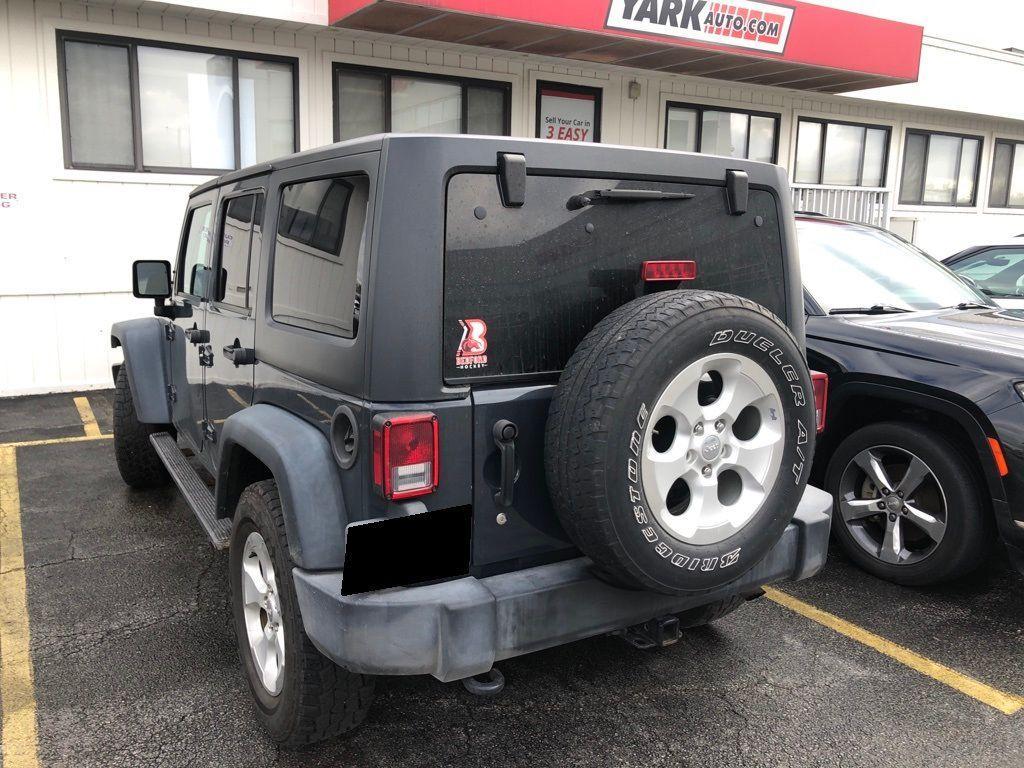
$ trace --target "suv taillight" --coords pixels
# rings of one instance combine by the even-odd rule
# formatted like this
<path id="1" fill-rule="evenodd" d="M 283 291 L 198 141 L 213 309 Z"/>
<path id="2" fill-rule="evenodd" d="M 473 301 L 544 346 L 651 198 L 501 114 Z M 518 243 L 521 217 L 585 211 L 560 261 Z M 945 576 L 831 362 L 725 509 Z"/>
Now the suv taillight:
<path id="1" fill-rule="evenodd" d="M 373 453 L 373 476 L 375 488 L 386 499 L 399 500 L 431 493 L 437 489 L 439 474 L 438 419 L 433 413 L 419 413 L 375 417 L 372 431 Z"/>
<path id="2" fill-rule="evenodd" d="M 642 278 L 643 282 L 686 281 L 696 279 L 697 266 L 695 261 L 687 260 L 661 260 L 657 261 L 645 261 L 642 265 Z"/>
<path id="3" fill-rule="evenodd" d="M 816 423 L 816 429 L 817 433 L 821 433 L 825 429 L 826 418 L 828 387 L 828 374 L 816 371 L 811 371 L 812 386 L 814 399 Z"/>

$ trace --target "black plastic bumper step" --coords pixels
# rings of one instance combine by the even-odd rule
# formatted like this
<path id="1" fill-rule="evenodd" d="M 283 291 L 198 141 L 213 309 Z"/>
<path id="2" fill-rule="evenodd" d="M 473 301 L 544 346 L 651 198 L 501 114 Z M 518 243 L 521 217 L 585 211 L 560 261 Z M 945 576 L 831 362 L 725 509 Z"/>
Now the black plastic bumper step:
<path id="1" fill-rule="evenodd" d="M 165 432 L 151 434 L 150 440 L 162 462 L 202 526 L 214 547 L 218 549 L 226 549 L 229 544 L 233 520 L 229 518 L 217 518 L 214 497 L 210 490 L 178 447 L 175 438 Z"/>

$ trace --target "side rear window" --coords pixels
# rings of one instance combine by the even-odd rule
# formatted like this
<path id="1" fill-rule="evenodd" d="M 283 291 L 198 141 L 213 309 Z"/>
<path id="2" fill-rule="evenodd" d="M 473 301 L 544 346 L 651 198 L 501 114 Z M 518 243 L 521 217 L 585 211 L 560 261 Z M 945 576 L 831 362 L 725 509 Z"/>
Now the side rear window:
<path id="1" fill-rule="evenodd" d="M 206 204 L 189 210 L 184 252 L 181 262 L 182 266 L 177 277 L 179 291 L 201 298 L 208 298 L 210 286 L 211 264 L 212 204 Z"/>
<path id="2" fill-rule="evenodd" d="M 250 257 L 254 250 L 258 251 L 261 234 L 263 194 L 249 194 L 229 199 L 224 209 L 222 228 L 221 249 L 219 265 L 220 271 L 216 301 L 242 309 L 250 307 L 249 284 Z"/>
<path id="3" fill-rule="evenodd" d="M 307 181 L 283 186 L 273 265 L 272 316 L 278 322 L 351 339 L 357 332 L 359 292 L 358 270 L 365 222 L 369 184 L 366 176 L 346 176 Z"/>
<path id="4" fill-rule="evenodd" d="M 585 335 L 612 310 L 644 293 L 676 286 L 671 283 L 644 284 L 641 273 L 644 261 L 679 260 L 696 261 L 696 278 L 681 287 L 724 291 L 754 300 L 781 317 L 786 317 L 785 269 L 778 213 L 774 195 L 767 190 L 751 189 L 746 216 L 729 216 L 723 187 L 661 181 L 528 175 L 525 206 L 514 208 L 502 206 L 495 175 L 466 173 L 453 176 L 448 185 L 444 279 L 444 372 L 447 381 L 482 381 L 557 375 Z M 691 198 L 644 201 L 603 200 L 580 206 L 575 200 L 608 189 L 639 189 L 689 193 Z"/>
<path id="5" fill-rule="evenodd" d="M 987 295 L 1003 298 L 1018 298 L 1024 295 L 1024 248 L 996 248 L 966 257 L 951 267 L 954 271 L 973 280 Z"/>

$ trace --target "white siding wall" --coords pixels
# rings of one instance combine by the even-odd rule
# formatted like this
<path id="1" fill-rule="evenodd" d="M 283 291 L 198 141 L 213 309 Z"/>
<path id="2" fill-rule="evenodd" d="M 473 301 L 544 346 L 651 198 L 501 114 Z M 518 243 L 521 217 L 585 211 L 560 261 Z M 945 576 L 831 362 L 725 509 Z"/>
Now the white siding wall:
<path id="1" fill-rule="evenodd" d="M 908 126 L 970 132 L 984 136 L 980 200 L 985 200 L 994 137 L 1024 138 L 1024 123 L 878 102 L 624 69 L 348 32 L 308 23 L 325 17 L 324 0 L 262 0 L 278 18 L 241 16 L 261 9 L 231 0 L 201 0 L 191 9 L 143 5 L 111 7 L 50 0 L 0 0 L 0 193 L 17 193 L 17 200 L 0 214 L 0 395 L 110 385 L 110 365 L 119 358 L 109 348 L 109 325 L 117 319 L 148 314 L 151 306 L 130 297 L 130 263 L 137 258 L 170 258 L 175 250 L 186 193 L 202 177 L 77 171 L 64 169 L 58 91 L 55 31 L 68 29 L 287 55 L 299 58 L 299 100 L 301 149 L 332 141 L 331 64 L 339 61 L 503 80 L 512 85 L 512 130 L 515 135 L 533 135 L 536 80 L 549 79 L 603 87 L 602 139 L 607 142 L 655 147 L 662 141 L 666 101 L 676 100 L 777 112 L 781 115 L 780 162 L 787 166 L 795 150 L 795 120 L 802 115 L 887 124 L 894 129 L 888 172 L 888 188 L 895 189 L 902 161 L 903 130 Z M 894 206 L 893 216 L 918 218 L 917 242 L 943 256 L 975 240 L 1024 232 L 1022 213 Z M 633 78 L 641 84 L 640 98 L 631 101 L 626 87 Z"/>

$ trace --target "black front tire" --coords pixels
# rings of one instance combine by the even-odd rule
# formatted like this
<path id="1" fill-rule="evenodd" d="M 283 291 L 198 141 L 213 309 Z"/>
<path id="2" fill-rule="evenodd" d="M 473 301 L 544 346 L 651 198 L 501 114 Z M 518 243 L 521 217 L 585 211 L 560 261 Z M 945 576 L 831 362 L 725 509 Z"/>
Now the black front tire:
<path id="1" fill-rule="evenodd" d="M 886 422 L 866 426 L 853 433 L 840 444 L 831 458 L 826 472 L 825 487 L 834 497 L 832 534 L 846 554 L 863 569 L 880 578 L 907 586 L 924 586 L 953 580 L 976 570 L 984 561 L 993 541 L 991 517 L 984 491 L 984 481 L 973 471 L 970 458 L 946 435 L 938 430 L 910 422 Z M 856 455 L 867 449 L 894 445 L 921 458 L 930 468 L 946 499 L 946 528 L 939 545 L 922 560 L 907 564 L 887 563 L 858 543 L 843 517 L 840 506 L 842 475 Z"/>
<path id="2" fill-rule="evenodd" d="M 150 441 L 150 434 L 172 430 L 169 425 L 143 423 L 138 420 L 125 367 L 122 365 L 118 370 L 115 387 L 115 397 L 113 417 L 113 437 L 116 463 L 123 481 L 132 488 L 143 489 L 165 486 L 170 482 L 170 477 Z"/>
<path id="3" fill-rule="evenodd" d="M 289 554 L 281 503 L 276 484 L 272 479 L 252 484 L 244 490 L 238 502 L 230 548 L 230 580 L 232 612 L 240 657 L 257 709 L 258 716 L 273 740 L 284 748 L 302 747 L 353 730 L 365 719 L 374 695 L 374 678 L 350 672 L 338 666 L 319 652 L 305 633 L 295 592 L 292 574 L 293 563 Z M 241 574 L 244 544 L 252 532 L 260 533 L 273 563 L 285 643 L 284 681 L 278 694 L 272 696 L 259 677 L 247 639 Z"/>

